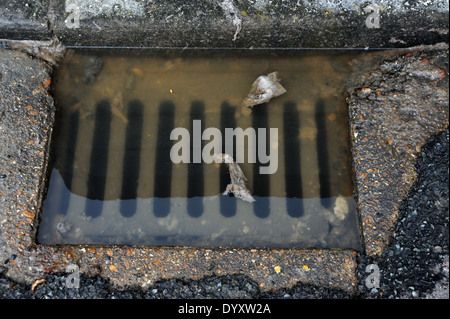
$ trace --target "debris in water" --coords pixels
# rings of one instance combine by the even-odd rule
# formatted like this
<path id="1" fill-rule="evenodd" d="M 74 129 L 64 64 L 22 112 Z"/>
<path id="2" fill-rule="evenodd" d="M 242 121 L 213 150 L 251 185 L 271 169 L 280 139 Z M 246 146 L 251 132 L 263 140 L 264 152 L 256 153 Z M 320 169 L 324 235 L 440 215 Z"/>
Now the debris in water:
<path id="1" fill-rule="evenodd" d="M 341 221 L 345 219 L 349 211 L 348 203 L 342 195 L 339 195 L 336 200 L 334 208 L 334 213 Z"/>
<path id="2" fill-rule="evenodd" d="M 242 105 L 242 112 L 246 115 L 250 114 L 249 108 L 253 108 L 253 106 L 267 102 L 273 98 L 281 95 L 285 93 L 286 89 L 279 83 L 278 72 L 273 72 L 267 75 L 260 76 L 255 80 L 249 93 L 247 97 L 243 100 Z"/>
<path id="3" fill-rule="evenodd" d="M 97 56 L 90 56 L 88 57 L 87 57 L 83 72 L 82 80 L 84 84 L 93 84 L 95 81 L 102 68 L 103 64 L 102 58 Z"/>
<path id="4" fill-rule="evenodd" d="M 128 123 L 128 119 L 127 118 L 123 113 L 124 107 L 122 91 L 120 91 L 112 98 L 111 103 L 111 110 L 113 114 L 119 118 L 126 124 Z"/>
<path id="5" fill-rule="evenodd" d="M 247 180 L 242 170 L 238 164 L 234 162 L 232 156 L 228 154 L 224 154 L 214 154 L 214 159 L 219 159 L 224 163 L 228 164 L 230 177 L 231 179 L 231 184 L 228 184 L 225 191 L 223 195 L 229 194 L 230 192 L 234 194 L 234 196 L 242 199 L 249 202 L 253 202 L 256 200 L 252 196 L 250 192 L 247 188 L 245 184 Z"/>
<path id="6" fill-rule="evenodd" d="M 62 219 L 57 223 L 56 228 L 59 233 L 64 236 L 66 234 L 72 229 L 73 225 L 69 222 Z"/>

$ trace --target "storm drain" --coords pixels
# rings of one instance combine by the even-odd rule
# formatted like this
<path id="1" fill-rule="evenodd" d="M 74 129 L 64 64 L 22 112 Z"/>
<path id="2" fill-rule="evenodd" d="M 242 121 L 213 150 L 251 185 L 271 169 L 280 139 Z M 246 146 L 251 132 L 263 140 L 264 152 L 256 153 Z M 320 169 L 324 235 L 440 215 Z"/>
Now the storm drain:
<path id="1" fill-rule="evenodd" d="M 350 248 L 361 250 L 359 224 L 354 200 L 344 90 L 344 83 L 350 72 L 351 55 L 272 55 L 252 57 L 234 55 L 173 57 L 159 53 L 145 54 L 132 51 L 116 54 L 106 52 L 70 51 L 54 77 L 54 96 L 57 109 L 47 187 L 37 241 L 42 244 L 114 244 L 167 246 L 246 247 Z M 255 107 L 248 113 L 240 107 L 256 77 L 276 71 L 287 93 Z M 224 192 L 232 182 L 228 164 L 211 161 L 212 153 L 230 154 L 246 178 L 246 186 L 255 201 L 249 202 Z"/>

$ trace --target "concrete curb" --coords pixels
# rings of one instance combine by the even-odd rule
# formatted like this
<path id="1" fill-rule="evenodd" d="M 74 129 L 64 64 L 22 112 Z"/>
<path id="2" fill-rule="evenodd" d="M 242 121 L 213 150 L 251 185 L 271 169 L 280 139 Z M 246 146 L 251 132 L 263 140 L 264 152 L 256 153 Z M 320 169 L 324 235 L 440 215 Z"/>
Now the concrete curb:
<path id="1" fill-rule="evenodd" d="M 163 1 L 107 0 L 100 3 L 83 0 L 40 0 L 29 4 L 24 0 L 0 4 L 0 38 L 20 40 L 47 40 L 54 36 L 65 46 L 167 47 L 282 48 L 391 48 L 408 47 L 420 44 L 431 44 L 448 41 L 448 1 L 417 1 L 413 3 L 398 1 L 378 1 L 374 4 L 354 0 L 309 2 L 305 1 L 247 0 Z"/>
<path id="2" fill-rule="evenodd" d="M 48 26 L 48 19 L 47 17 L 50 1 L 46 0 L 29 1 L 23 0 L 16 1 L 3 1 L 0 5 L 0 39 L 31 40 L 51 40 L 51 33 Z"/>

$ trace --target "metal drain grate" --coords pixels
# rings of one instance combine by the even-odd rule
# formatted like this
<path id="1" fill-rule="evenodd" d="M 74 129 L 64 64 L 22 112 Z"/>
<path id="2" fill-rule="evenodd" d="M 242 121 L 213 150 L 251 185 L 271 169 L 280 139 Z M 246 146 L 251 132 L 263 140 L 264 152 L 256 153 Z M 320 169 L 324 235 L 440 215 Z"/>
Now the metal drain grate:
<path id="1" fill-rule="evenodd" d="M 52 153 L 52 170 L 38 234 L 39 243 L 171 245 L 289 247 L 323 247 L 360 249 L 360 242 L 356 206 L 352 198 L 353 188 L 345 132 L 340 131 L 347 117 L 342 111 L 342 102 L 328 97 L 318 97 L 313 104 L 282 97 L 275 103 L 254 108 L 248 117 L 242 115 L 239 108 L 227 100 L 201 99 L 187 101 L 183 98 L 155 100 L 148 94 L 129 95 L 120 106 L 112 96 L 90 101 L 71 92 L 70 98 L 64 98 L 58 109 Z M 222 152 L 226 153 L 226 128 L 254 128 L 257 142 L 260 134 L 265 134 L 265 141 L 270 141 L 269 128 L 278 128 L 276 147 L 278 158 L 278 170 L 273 174 L 260 174 L 260 168 L 268 165 L 257 158 L 256 163 L 239 163 L 248 179 L 247 186 L 256 200 L 251 204 L 238 198 L 220 195 L 231 181 L 226 164 L 198 162 L 193 159 L 209 141 L 195 139 L 193 121 L 200 121 L 203 128 L 219 128 L 222 138 Z M 190 133 L 190 163 L 173 163 L 170 157 L 171 148 L 177 142 L 170 139 L 171 132 L 178 127 L 186 128 Z M 270 145 L 266 143 L 256 148 L 256 152 L 268 154 Z M 234 154 L 238 140 L 234 137 Z"/>
<path id="2" fill-rule="evenodd" d="M 66 158 L 59 170 L 64 180 L 66 187 L 79 195 L 95 201 L 87 201 L 85 211 L 87 216 L 98 217 L 102 212 L 102 200 L 123 199 L 120 211 L 124 217 L 132 217 L 136 210 L 136 205 L 125 204 L 127 200 L 139 198 L 160 198 L 154 203 L 153 212 L 156 217 L 166 217 L 170 212 L 170 197 L 194 198 L 188 202 L 187 214 L 192 217 L 200 217 L 203 213 L 202 197 L 206 195 L 204 179 L 204 163 L 193 163 L 193 141 L 191 141 L 191 164 L 185 165 L 187 181 L 175 180 L 172 173 L 174 165 L 170 158 L 170 150 L 176 141 L 170 140 L 170 135 L 175 126 L 175 106 L 173 102 L 164 101 L 159 104 L 158 115 L 154 118 L 147 118 L 144 124 L 144 104 L 138 100 L 131 101 L 126 108 L 127 120 L 123 149 L 110 149 L 111 132 L 116 130 L 112 120 L 111 103 L 107 100 L 101 100 L 96 107 L 92 141 L 81 141 L 77 133 L 84 129 L 79 127 L 80 115 L 78 111 L 71 113 L 68 132 L 59 138 L 58 144 L 65 145 Z M 251 165 L 252 169 L 244 173 L 254 182 L 249 186 L 253 191 L 253 195 L 260 198 L 253 206 L 254 215 L 265 219 L 270 213 L 270 204 L 269 197 L 284 194 L 287 200 L 287 214 L 293 217 L 301 217 L 303 213 L 302 203 L 288 200 L 304 198 L 302 180 L 299 113 L 294 102 L 288 100 L 283 107 L 283 138 L 278 141 L 284 145 L 284 180 L 271 184 L 271 174 L 259 174 L 260 163 Z M 320 198 L 323 206 L 329 208 L 334 204 L 331 199 L 348 190 L 338 188 L 342 183 L 339 176 L 330 174 L 325 117 L 323 101 L 317 101 L 315 118 L 316 126 L 322 128 L 318 132 L 315 149 L 307 148 L 308 152 L 317 151 L 317 194 L 308 193 L 309 197 Z M 141 174 L 142 149 L 154 150 L 153 193 L 148 188 L 138 193 L 139 185 L 148 180 L 148 174 Z M 119 195 L 117 199 L 105 194 L 108 177 L 107 169 L 110 162 L 117 161 L 122 156 L 121 179 L 116 180 L 110 193 Z M 220 121 L 222 136 L 225 137 L 225 128 L 237 126 L 235 119 L 235 108 L 224 101 L 221 106 Z M 87 174 L 77 176 L 77 186 L 73 181 L 76 169 L 75 154 L 89 152 L 89 164 Z M 193 101 L 188 116 L 192 132 L 192 120 L 201 120 L 203 124 L 208 122 L 205 116 L 205 107 L 202 102 Z M 253 128 L 269 128 L 267 107 L 253 110 L 252 124 Z M 222 196 L 220 214 L 230 218 L 236 214 L 235 200 Z M 227 167 L 223 164 L 214 194 L 219 194 L 224 191 L 230 180 Z M 156 134 L 149 137 L 144 135 L 143 125 L 158 129 Z M 172 184 L 186 183 L 186 193 L 172 190 Z M 60 213 L 66 212 L 70 200 L 62 199 Z M 225 140 L 223 140 L 223 152 L 225 152 Z M 91 145 L 90 151 L 85 145 Z M 331 185 L 335 185 L 333 194 Z"/>

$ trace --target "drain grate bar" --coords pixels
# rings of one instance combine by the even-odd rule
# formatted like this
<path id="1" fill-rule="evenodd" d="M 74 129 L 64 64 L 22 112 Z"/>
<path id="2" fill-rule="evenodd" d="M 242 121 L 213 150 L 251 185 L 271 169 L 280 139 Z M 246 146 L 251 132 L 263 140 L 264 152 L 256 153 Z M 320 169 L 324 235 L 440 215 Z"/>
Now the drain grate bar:
<path id="1" fill-rule="evenodd" d="M 317 132 L 317 154 L 319 170 L 319 176 L 320 196 L 322 205 L 326 208 L 330 208 L 332 204 L 329 198 L 331 197 L 331 193 L 329 175 L 329 159 L 328 150 L 327 131 L 327 127 L 325 111 L 325 103 L 321 98 L 316 102 L 315 109 L 315 115 L 316 127 L 319 128 Z"/>
<path id="2" fill-rule="evenodd" d="M 108 155 L 111 122 L 112 116 L 110 104 L 108 100 L 101 100 L 96 108 L 95 119 L 94 135 L 91 152 L 87 188 L 87 198 L 91 199 L 95 199 L 95 201 L 87 201 L 85 209 L 86 215 L 90 217 L 98 217 L 102 211 L 103 201 L 105 197 L 106 179 L 107 175 Z"/>
<path id="3" fill-rule="evenodd" d="M 198 101 L 194 101 L 191 106 L 190 111 L 190 129 L 191 135 L 190 152 L 191 162 L 188 167 L 188 185 L 187 196 L 188 198 L 187 209 L 189 216 L 197 218 L 203 214 L 203 200 L 202 196 L 204 196 L 204 170 L 203 163 L 201 159 L 202 149 L 201 136 L 201 132 L 197 132 L 194 130 L 193 123 L 194 120 L 199 120 L 203 123 L 205 123 L 205 108 L 203 103 Z"/>
<path id="4" fill-rule="evenodd" d="M 253 195 L 258 198 L 254 203 L 254 214 L 260 218 L 265 218 L 269 216 L 270 212 L 270 201 L 268 197 L 270 194 L 270 175 L 266 174 L 260 174 L 259 172 L 261 165 L 258 161 L 253 166 Z M 267 107 L 255 107 L 252 111 L 252 126 L 256 132 L 256 141 L 260 140 L 258 135 L 263 134 L 258 128 L 265 128 L 266 130 L 265 135 L 266 147 L 263 151 L 268 155 L 270 144 L 268 118 L 268 114 Z M 261 150 L 257 151 L 261 153 Z"/>
<path id="5" fill-rule="evenodd" d="M 175 105 L 169 101 L 163 101 L 159 107 L 159 114 L 158 129 L 156 143 L 156 153 L 154 177 L 154 215 L 157 217 L 164 217 L 168 215 L 170 211 L 170 202 L 172 178 L 172 162 L 170 158 L 170 150 L 172 146 L 172 142 L 170 139 L 170 134 L 174 127 Z"/>
<path id="6" fill-rule="evenodd" d="M 143 115 L 144 105 L 138 100 L 134 100 L 129 103 L 127 117 L 128 121 L 126 129 L 125 150 L 123 158 L 122 185 L 120 197 L 121 201 L 120 211 L 123 217 L 132 217 L 136 212 L 136 200 L 126 201 L 128 200 L 138 198 L 138 185 L 140 173 L 141 141 L 142 137 Z"/>
<path id="7" fill-rule="evenodd" d="M 283 104 L 283 129 L 284 151 L 285 177 L 286 198 L 303 198 L 302 185 L 302 177 L 300 173 L 301 162 L 300 159 L 300 132 L 299 113 L 297 110 L 297 106 L 294 102 L 290 101 Z M 303 214 L 303 206 L 301 201 L 295 201 L 289 200 L 287 203 L 287 213 L 292 217 L 301 217 Z"/>
<path id="8" fill-rule="evenodd" d="M 225 153 L 225 128 L 233 128 L 237 126 L 236 122 L 235 115 L 236 108 L 232 106 L 227 102 L 223 102 L 221 106 L 220 124 L 220 128 L 222 135 L 222 152 Z M 232 195 L 227 196 L 221 196 L 220 201 L 220 211 L 223 216 L 228 217 L 232 217 L 236 215 L 236 202 Z M 218 193 L 220 193 L 224 191 L 229 183 L 230 183 L 230 179 L 227 166 L 225 165 L 221 165 L 220 172 L 219 186 Z M 236 139 L 234 136 L 233 141 L 233 154 L 237 153 L 236 152 Z"/>

